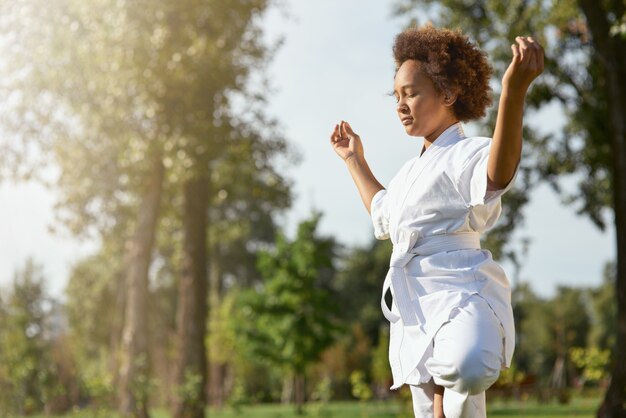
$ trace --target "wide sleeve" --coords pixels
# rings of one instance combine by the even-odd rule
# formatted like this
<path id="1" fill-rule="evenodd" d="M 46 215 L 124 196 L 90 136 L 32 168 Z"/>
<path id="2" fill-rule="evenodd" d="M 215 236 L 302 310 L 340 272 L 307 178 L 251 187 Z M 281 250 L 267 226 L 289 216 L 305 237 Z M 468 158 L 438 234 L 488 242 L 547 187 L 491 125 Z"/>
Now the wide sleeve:
<path id="1" fill-rule="evenodd" d="M 488 163 L 491 144 L 491 140 L 487 140 L 471 153 L 470 157 L 465 160 L 460 172 L 460 175 L 457 181 L 457 187 L 467 206 L 475 206 L 487 204 L 503 195 L 512 187 L 515 182 L 519 168 L 519 163 L 516 168 L 513 176 L 509 183 L 502 189 L 494 190 L 488 190 Z"/>
<path id="2" fill-rule="evenodd" d="M 373 196 L 370 207 L 371 218 L 373 224 L 375 237 L 380 240 L 384 240 L 389 238 L 389 210 L 387 190 L 386 189 L 382 189 Z"/>

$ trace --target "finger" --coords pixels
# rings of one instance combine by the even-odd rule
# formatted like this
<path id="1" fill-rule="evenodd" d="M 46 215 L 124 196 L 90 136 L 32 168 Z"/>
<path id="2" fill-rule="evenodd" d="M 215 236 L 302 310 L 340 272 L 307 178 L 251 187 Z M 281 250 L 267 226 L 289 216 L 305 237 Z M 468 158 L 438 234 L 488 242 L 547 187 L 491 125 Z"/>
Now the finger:
<path id="1" fill-rule="evenodd" d="M 348 135 L 352 137 L 356 136 L 356 135 L 352 129 L 349 123 L 348 122 L 344 122 L 344 126 L 346 131 Z"/>
<path id="2" fill-rule="evenodd" d="M 537 71 L 540 73 L 543 71 L 544 67 L 544 59 L 545 54 L 543 46 L 537 41 L 534 38 L 530 37 L 528 39 L 532 41 L 532 44 L 535 48 L 536 66 Z"/>
<path id="3" fill-rule="evenodd" d="M 342 126 L 343 128 L 343 137 L 347 139 L 351 138 L 354 136 L 354 132 L 350 129 L 348 122 L 344 121 L 343 122 Z"/>
<path id="4" fill-rule="evenodd" d="M 521 57 L 521 61 L 522 63 L 526 63 L 528 62 L 529 52 L 529 46 L 528 42 L 524 37 L 518 36 L 515 41 L 519 44 L 519 49 Z"/>
<path id="5" fill-rule="evenodd" d="M 339 129 L 339 134 L 342 138 L 342 139 L 346 137 L 347 135 L 345 129 L 345 123 L 343 120 L 340 122 Z"/>
<path id="6" fill-rule="evenodd" d="M 527 40 L 530 47 L 529 52 L 530 52 L 529 57 L 530 61 L 529 62 L 531 69 L 536 71 L 540 68 L 539 47 L 537 42 L 533 38 L 529 36 Z"/>
<path id="7" fill-rule="evenodd" d="M 334 129 L 332 133 L 330 138 L 332 143 L 338 142 L 340 139 L 339 130 L 339 126 L 340 125 L 336 124 Z"/>
<path id="8" fill-rule="evenodd" d="M 537 46 L 539 49 L 539 70 L 543 71 L 544 60 L 544 56 L 545 54 L 543 48 L 540 43 L 537 42 Z"/>
<path id="9" fill-rule="evenodd" d="M 512 62 L 516 64 L 517 64 L 520 62 L 521 58 L 521 56 L 518 45 L 512 43 L 511 48 L 513 55 Z"/>

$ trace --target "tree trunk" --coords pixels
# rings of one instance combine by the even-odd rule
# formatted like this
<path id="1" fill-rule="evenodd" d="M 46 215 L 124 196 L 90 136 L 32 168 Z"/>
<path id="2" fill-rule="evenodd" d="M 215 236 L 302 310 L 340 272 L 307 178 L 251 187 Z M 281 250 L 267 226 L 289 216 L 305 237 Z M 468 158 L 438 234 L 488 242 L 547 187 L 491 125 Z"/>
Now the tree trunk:
<path id="1" fill-rule="evenodd" d="M 299 415 L 303 414 L 304 411 L 303 408 L 305 401 L 305 375 L 298 371 L 295 375 L 295 395 L 296 413 Z"/>
<path id="2" fill-rule="evenodd" d="M 281 394 L 281 404 L 289 404 L 291 401 L 293 396 L 294 376 L 290 373 L 286 373 L 283 378 L 283 382 Z"/>
<path id="3" fill-rule="evenodd" d="M 616 296 L 617 300 L 617 333 L 612 355 L 611 380 L 602 405 L 597 413 L 599 417 L 615 418 L 626 416 L 626 357 L 623 353 L 623 349 L 626 345 L 626 41 L 620 34 L 610 35 L 611 24 L 607 17 L 607 11 L 603 9 L 602 4 L 594 0 L 579 0 L 579 4 L 587 20 L 599 58 L 605 73 L 609 112 L 607 119 L 607 134 L 610 138 L 612 154 L 613 202 L 614 206 L 617 256 Z M 619 2 L 612 2 L 615 9 L 611 11 L 620 19 L 626 8 Z"/>
<path id="4" fill-rule="evenodd" d="M 124 416 L 130 416 L 138 418 L 149 418 L 147 405 L 148 397 L 147 379 L 149 370 L 147 316 L 148 274 L 160 204 L 164 170 L 160 155 L 155 158 L 141 203 L 138 214 L 137 224 L 135 232 L 126 244 L 125 253 L 125 261 L 127 273 L 126 280 L 126 292 L 125 321 L 122 335 L 119 377 L 119 411 Z"/>
<path id="5" fill-rule="evenodd" d="M 207 218 L 209 181 L 204 177 L 196 177 L 187 181 L 184 186 L 184 220 L 183 266 L 179 286 L 179 293 L 177 319 L 177 358 L 174 375 L 175 380 L 173 409 L 172 414 L 174 418 L 204 418 L 204 409 L 206 404 L 207 360 L 205 341 L 207 326 L 208 305 L 207 284 Z"/>
<path id="6" fill-rule="evenodd" d="M 626 64 L 625 60 L 626 48 L 621 48 L 621 57 L 617 56 L 613 59 L 617 61 L 607 69 L 608 77 L 608 89 L 613 91 L 609 93 L 609 102 L 612 126 L 611 133 L 613 156 L 613 194 L 615 219 L 617 266 L 616 284 L 617 312 L 616 328 L 617 332 L 612 354 L 611 377 L 611 382 L 607 391 L 604 402 L 606 409 L 605 417 L 626 417 L 626 357 L 623 350 L 626 345 L 626 125 Z M 615 68 L 621 60 L 621 68 Z"/>
<path id="7" fill-rule="evenodd" d="M 213 317 L 213 321 L 217 320 L 219 307 L 221 298 L 222 286 L 222 277 L 217 260 L 219 259 L 218 251 L 218 247 L 214 247 L 210 253 L 209 284 L 209 305 L 211 308 L 211 313 L 210 318 Z M 210 359 L 209 368 L 209 391 L 208 393 L 210 405 L 217 407 L 223 407 L 225 400 L 225 365 L 220 363 L 214 359 Z M 212 335 L 209 334 L 209 347 L 213 344 L 212 339 Z"/>
<path id="8" fill-rule="evenodd" d="M 109 347 L 110 353 L 121 353 L 121 344 L 125 322 L 126 293 L 126 278 L 122 272 L 119 272 L 114 279 L 114 286 L 116 290 L 114 303 L 115 305 L 115 312 L 120 314 L 115 316 L 111 326 L 109 342 Z M 113 377 L 113 387 L 120 388 L 120 362 L 121 360 L 119 355 L 110 355 L 108 361 L 108 368 L 111 372 Z"/>
<path id="9" fill-rule="evenodd" d="M 209 366 L 209 395 L 210 405 L 219 408 L 224 407 L 226 390 L 225 392 L 226 365 L 214 362 L 213 362 Z"/>

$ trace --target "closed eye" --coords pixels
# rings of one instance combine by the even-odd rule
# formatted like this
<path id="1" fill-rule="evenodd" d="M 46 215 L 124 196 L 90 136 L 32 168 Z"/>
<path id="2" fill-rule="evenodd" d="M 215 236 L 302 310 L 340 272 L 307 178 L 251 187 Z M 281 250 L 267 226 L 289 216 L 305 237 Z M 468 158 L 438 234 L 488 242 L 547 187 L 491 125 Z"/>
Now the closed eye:
<path id="1" fill-rule="evenodd" d="M 393 92 L 386 93 L 386 95 L 394 98 L 396 102 L 396 104 L 399 100 L 399 98 L 396 92 L 395 91 Z"/>

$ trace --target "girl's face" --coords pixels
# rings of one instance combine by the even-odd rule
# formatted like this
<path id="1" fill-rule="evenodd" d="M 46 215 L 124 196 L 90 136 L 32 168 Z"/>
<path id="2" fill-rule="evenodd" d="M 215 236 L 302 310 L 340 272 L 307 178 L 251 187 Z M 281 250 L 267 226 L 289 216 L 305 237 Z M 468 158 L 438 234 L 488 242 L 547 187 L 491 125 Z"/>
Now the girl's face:
<path id="1" fill-rule="evenodd" d="M 397 103 L 397 113 L 408 135 L 425 137 L 429 142 L 434 141 L 444 130 L 457 121 L 452 109 L 455 97 L 447 97 L 436 90 L 433 83 L 421 70 L 421 62 L 414 60 L 406 60 L 400 67 L 395 75 L 394 86 L 394 93 Z"/>

